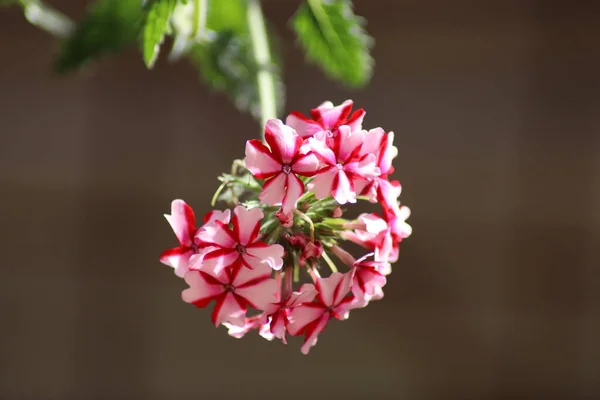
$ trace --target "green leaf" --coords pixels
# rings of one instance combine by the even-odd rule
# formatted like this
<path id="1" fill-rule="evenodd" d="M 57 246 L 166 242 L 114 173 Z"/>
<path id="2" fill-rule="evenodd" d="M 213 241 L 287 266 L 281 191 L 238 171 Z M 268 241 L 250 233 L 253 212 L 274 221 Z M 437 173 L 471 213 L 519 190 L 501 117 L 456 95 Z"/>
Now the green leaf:
<path id="1" fill-rule="evenodd" d="M 242 0 L 212 0 L 210 4 L 207 19 L 207 27 L 212 33 L 210 40 L 194 45 L 189 54 L 189 58 L 199 68 L 202 77 L 206 84 L 214 90 L 228 94 L 238 109 L 244 112 L 248 112 L 256 118 L 260 118 L 259 96 L 257 76 L 261 68 L 268 68 L 275 78 L 277 111 L 281 114 L 284 104 L 284 87 L 281 75 L 281 57 L 277 53 L 277 49 L 270 45 L 272 58 L 271 65 L 263 66 L 256 65 L 252 51 L 252 46 L 249 34 L 246 17 L 246 2 Z M 276 36 L 272 31 L 270 37 L 272 42 Z"/>
<path id="2" fill-rule="evenodd" d="M 177 0 L 149 0 L 145 7 L 145 13 L 143 25 L 143 57 L 146 65 L 150 70 L 153 66 L 159 54 L 160 46 L 169 30 L 169 20 L 178 2 Z"/>
<path id="3" fill-rule="evenodd" d="M 321 67 L 330 78 L 335 79 L 351 87 L 362 87 L 371 79 L 373 63 L 370 51 L 373 41 L 364 30 L 365 20 L 355 15 L 352 9 L 352 2 L 348 0 L 308 0 L 297 11 L 291 21 L 299 43 L 305 49 L 307 58 Z"/>
<path id="4" fill-rule="evenodd" d="M 89 7 L 75 31 L 63 44 L 54 64 L 54 69 L 60 73 L 66 73 L 78 68 L 92 60 L 106 55 L 115 53 L 126 47 L 134 44 L 139 36 L 143 14 L 140 0 L 96 0 Z"/>

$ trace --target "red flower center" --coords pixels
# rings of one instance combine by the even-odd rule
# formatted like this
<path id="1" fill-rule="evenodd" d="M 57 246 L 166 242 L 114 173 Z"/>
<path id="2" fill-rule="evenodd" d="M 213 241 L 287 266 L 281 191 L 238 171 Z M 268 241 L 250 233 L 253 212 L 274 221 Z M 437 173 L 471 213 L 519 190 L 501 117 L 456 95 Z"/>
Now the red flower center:
<path id="1" fill-rule="evenodd" d="M 237 252 L 241 254 L 245 254 L 246 252 L 246 248 L 245 246 L 241 244 L 237 244 L 236 248 Z"/>
<path id="2" fill-rule="evenodd" d="M 287 174 L 291 173 L 292 169 L 292 167 L 288 164 L 284 164 L 282 167 L 282 172 L 286 174 Z"/>

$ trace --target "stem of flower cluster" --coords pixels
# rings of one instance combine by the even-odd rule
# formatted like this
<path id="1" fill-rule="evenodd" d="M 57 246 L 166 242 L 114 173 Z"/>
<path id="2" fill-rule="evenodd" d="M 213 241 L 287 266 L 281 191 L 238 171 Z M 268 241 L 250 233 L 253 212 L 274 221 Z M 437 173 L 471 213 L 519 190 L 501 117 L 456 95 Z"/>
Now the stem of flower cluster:
<path id="1" fill-rule="evenodd" d="M 323 251 L 322 256 L 323 258 L 330 268 L 333 274 L 334 273 L 339 271 L 331 259 L 326 252 L 327 251 Z"/>
<path id="2" fill-rule="evenodd" d="M 277 117 L 275 94 L 275 84 L 274 77 L 269 68 L 271 63 L 269 46 L 264 18 L 259 0 L 248 0 L 247 11 L 247 18 L 252 45 L 253 50 L 254 60 L 258 68 L 257 81 L 259 94 L 261 125 L 261 136 L 264 142 L 263 129 L 268 119 Z"/>
<path id="3" fill-rule="evenodd" d="M 313 244 L 314 242 L 315 232 L 315 228 L 313 222 L 310 217 L 300 211 L 296 209 L 293 211 L 302 218 L 309 225 L 310 239 Z"/>
<path id="4" fill-rule="evenodd" d="M 286 267 L 284 272 L 282 285 L 281 290 L 281 296 L 280 301 L 284 302 L 290 297 L 293 291 L 293 267 Z"/>
<path id="5" fill-rule="evenodd" d="M 192 31 L 190 36 L 194 39 L 199 38 L 197 37 L 204 38 L 205 36 L 205 32 L 207 9 L 207 0 L 194 0 L 194 5 L 192 27 Z"/>

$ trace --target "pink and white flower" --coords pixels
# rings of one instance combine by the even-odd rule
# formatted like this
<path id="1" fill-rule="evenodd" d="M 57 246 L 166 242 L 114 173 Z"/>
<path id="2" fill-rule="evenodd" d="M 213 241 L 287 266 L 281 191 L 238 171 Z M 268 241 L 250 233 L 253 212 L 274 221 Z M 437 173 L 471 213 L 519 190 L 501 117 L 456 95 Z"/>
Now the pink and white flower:
<path id="1" fill-rule="evenodd" d="M 407 207 L 396 203 L 389 207 L 384 204 L 383 211 L 384 216 L 387 221 L 392 236 L 396 242 L 400 242 L 412 234 L 412 227 L 405 221 L 411 216 L 411 210 Z"/>
<path id="2" fill-rule="evenodd" d="M 375 261 L 394 262 L 398 259 L 399 246 L 392 233 L 391 227 L 385 219 L 374 212 L 369 214 L 362 214 L 357 218 L 357 222 L 347 225 L 353 231 L 347 231 L 342 233 L 342 237 L 355 243 L 367 249 L 375 252 Z"/>
<path id="3" fill-rule="evenodd" d="M 288 333 L 294 336 L 305 334 L 305 339 L 301 349 L 302 354 L 308 354 L 310 348 L 316 344 L 319 333 L 323 331 L 331 317 L 341 320 L 347 319 L 354 299 L 350 292 L 353 279 L 353 271 L 343 274 L 338 272 L 332 273 L 328 278 L 318 278 L 316 282 L 316 288 L 318 292 L 315 301 L 301 304 L 293 309 L 289 315 L 289 322 L 287 328 Z"/>
<path id="4" fill-rule="evenodd" d="M 212 313 L 212 320 L 216 327 L 225 322 L 238 327 L 244 327 L 246 322 L 246 313 L 249 306 L 258 310 L 263 310 L 271 303 L 276 300 L 278 285 L 275 279 L 270 278 L 272 270 L 268 265 L 259 265 L 252 269 L 245 268 L 231 269 L 225 269 L 218 272 L 214 270 L 204 270 L 190 271 L 186 274 L 184 279 L 190 287 L 182 292 L 182 299 L 186 302 L 201 308 L 206 307 L 211 301 L 215 300 L 215 306 Z"/>
<path id="5" fill-rule="evenodd" d="M 357 260 L 354 264 L 354 276 L 352 284 L 352 292 L 356 299 L 352 308 L 362 308 L 367 306 L 370 301 L 382 299 L 383 295 L 382 287 L 387 283 L 386 276 L 391 273 L 391 266 L 388 262 L 384 262 L 372 260 L 367 260 L 375 254 L 370 253 Z"/>
<path id="6" fill-rule="evenodd" d="M 212 270 L 217 273 L 225 268 L 238 269 L 242 267 L 253 269 L 265 265 L 274 270 L 278 270 L 282 268 L 284 250 L 282 246 L 278 244 L 269 245 L 259 240 L 260 221 L 265 216 L 259 208 L 249 209 L 238 205 L 234 210 L 232 220 L 233 230 L 225 222 L 215 221 L 214 225 L 208 226 L 202 231 L 198 232 L 197 236 L 203 245 L 210 246 L 210 250 L 198 261 L 191 264 L 191 269 L 204 270 Z"/>
<path id="7" fill-rule="evenodd" d="M 371 203 L 380 202 L 391 205 L 397 202 L 397 199 L 400 194 L 399 181 L 390 182 L 387 177 L 394 172 L 394 168 L 391 161 L 398 155 L 398 149 L 393 145 L 394 133 L 390 132 L 386 134 L 382 128 L 376 128 L 367 132 L 360 154 L 374 154 L 377 159 L 376 164 L 380 171 L 380 175 L 368 181 L 362 181 L 356 191 L 360 193 L 369 194 Z"/>
<path id="8" fill-rule="evenodd" d="M 291 293 L 287 300 L 277 302 L 269 305 L 265 310 L 264 314 L 267 318 L 266 325 L 268 325 L 270 333 L 275 337 L 281 339 L 284 344 L 287 344 L 286 337 L 287 327 L 289 323 L 289 314 L 294 308 L 304 303 L 312 302 L 317 294 L 314 284 L 303 284 L 298 291 Z"/>
<path id="9" fill-rule="evenodd" d="M 225 223 L 229 223 L 230 214 L 229 209 L 223 212 L 216 210 L 211 211 L 204 216 L 204 225 L 198 229 L 195 227 L 196 221 L 195 215 L 191 207 L 182 200 L 176 198 L 171 205 L 171 214 L 163 214 L 171 226 L 180 244 L 180 246 L 165 251 L 160 255 L 159 260 L 164 264 L 174 268 L 174 273 L 179 277 L 183 277 L 188 270 L 192 259 L 200 254 L 204 247 L 196 237 L 196 234 L 212 224 L 216 221 L 221 221 Z"/>
<path id="10" fill-rule="evenodd" d="M 321 132 L 308 139 L 309 146 L 313 152 L 320 160 L 323 166 L 317 173 L 312 182 L 308 184 L 308 189 L 314 193 L 317 199 L 322 199 L 331 194 L 339 204 L 356 203 L 355 185 L 358 181 L 376 178 L 380 172 L 376 164 L 376 158 L 374 154 L 366 154 L 358 156 L 363 144 L 365 135 L 364 131 L 353 132 L 348 125 L 339 126 L 339 134 L 333 138 L 333 145 L 329 147 L 325 133 Z"/>
<path id="11" fill-rule="evenodd" d="M 279 119 L 271 119 L 266 122 L 265 133 L 265 139 L 271 150 L 258 140 L 247 141 L 245 162 L 246 166 L 254 176 L 260 179 L 267 179 L 259 196 L 260 201 L 269 205 L 282 205 L 282 214 L 289 214 L 295 207 L 297 201 L 304 192 L 304 184 L 298 175 L 307 177 L 312 176 L 317 172 L 319 165 L 318 159 L 312 154 L 304 154 L 300 151 L 304 140 L 290 127 L 285 125 Z"/>
<path id="12" fill-rule="evenodd" d="M 319 132 L 326 132 L 326 136 L 333 137 L 338 134 L 338 128 L 343 125 L 349 126 L 352 131 L 360 131 L 362 128 L 362 122 L 366 112 L 362 109 L 357 110 L 350 116 L 353 104 L 353 100 L 346 100 L 341 105 L 335 106 L 328 100 L 310 112 L 312 119 L 308 118 L 299 112 L 291 112 L 286 119 L 286 124 L 295 129 L 298 134 L 304 138 L 312 137 Z"/>

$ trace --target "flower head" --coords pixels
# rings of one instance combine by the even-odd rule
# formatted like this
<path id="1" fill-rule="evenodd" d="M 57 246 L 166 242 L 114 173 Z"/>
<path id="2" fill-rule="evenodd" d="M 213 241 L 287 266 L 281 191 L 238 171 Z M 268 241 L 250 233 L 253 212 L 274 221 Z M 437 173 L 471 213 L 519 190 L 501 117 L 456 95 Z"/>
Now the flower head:
<path id="1" fill-rule="evenodd" d="M 184 278 L 189 287 L 182 292 L 182 300 L 202 309 L 213 303 L 212 321 L 215 326 L 224 326 L 232 337 L 241 338 L 251 331 L 270 341 L 280 339 L 285 345 L 288 335 L 305 337 L 300 351 L 307 355 L 331 319 L 346 320 L 351 310 L 361 309 L 384 296 L 383 290 L 391 272 L 391 263 L 398 260 L 400 243 L 413 232 L 407 221 L 411 210 L 400 204 L 401 184 L 389 178 L 394 171 L 392 163 L 398 152 L 393 143 L 394 134 L 380 128 L 362 130 L 365 112 L 361 109 L 351 113 L 353 102 L 349 100 L 338 106 L 326 101 L 311 111 L 311 119 L 295 111 L 288 116 L 285 124 L 279 119 L 269 119 L 265 126 L 264 143 L 258 140 L 247 140 L 244 160 L 233 160 L 231 171 L 218 178 L 222 183 L 213 197 L 213 205 L 218 201 L 226 203 L 230 209 L 206 213 L 203 225 L 197 228 L 193 210 L 182 200 L 173 201 L 170 215 L 165 215 L 179 241 L 179 246 L 162 253 L 159 261 L 173 267 L 177 275 Z M 356 219 L 348 218 L 353 213 L 344 207 L 364 199 L 380 205 L 380 211 L 361 214 Z M 367 255 L 356 257 L 342 247 L 344 241 L 352 242 L 367 250 Z"/>

